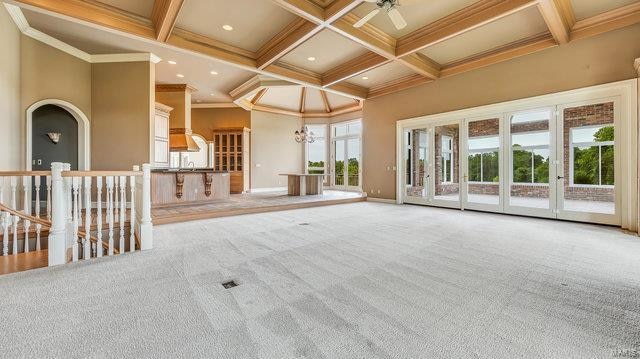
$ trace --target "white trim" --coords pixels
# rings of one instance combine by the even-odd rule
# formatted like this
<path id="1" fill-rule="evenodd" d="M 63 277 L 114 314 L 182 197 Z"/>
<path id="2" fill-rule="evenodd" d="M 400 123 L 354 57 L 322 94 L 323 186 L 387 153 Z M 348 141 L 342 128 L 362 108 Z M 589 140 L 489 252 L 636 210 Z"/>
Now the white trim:
<path id="1" fill-rule="evenodd" d="M 261 193 L 268 192 L 283 191 L 287 191 L 287 187 L 272 187 L 270 188 L 253 188 L 248 190 L 249 193 Z"/>
<path id="2" fill-rule="evenodd" d="M 92 55 L 66 43 L 30 26 L 20 7 L 9 3 L 4 3 L 5 7 L 18 28 L 23 34 L 75 57 L 90 63 L 136 62 L 147 61 L 156 64 L 161 61 L 160 57 L 152 53 L 135 53 L 113 54 L 102 54 Z"/>
<path id="3" fill-rule="evenodd" d="M 397 204 L 396 200 L 390 199 L 381 198 L 371 197 L 366 197 L 366 201 L 371 202 L 381 203 L 390 204 Z"/>
<path id="4" fill-rule="evenodd" d="M 74 117 L 78 124 L 78 170 L 86 171 L 90 169 L 91 157 L 90 148 L 90 122 L 86 115 L 78 108 L 74 105 L 63 100 L 55 99 L 45 99 L 37 102 L 28 107 L 26 111 L 26 146 L 25 150 L 26 156 L 26 170 L 29 171 L 32 169 L 32 152 L 33 112 L 42 106 L 50 104 L 59 106 L 65 109 Z"/>

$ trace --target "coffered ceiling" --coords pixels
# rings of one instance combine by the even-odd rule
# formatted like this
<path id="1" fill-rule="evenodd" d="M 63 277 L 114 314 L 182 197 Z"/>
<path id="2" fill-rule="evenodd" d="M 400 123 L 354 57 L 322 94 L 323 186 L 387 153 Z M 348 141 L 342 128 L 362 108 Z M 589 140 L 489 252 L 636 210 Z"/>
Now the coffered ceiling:
<path id="1" fill-rule="evenodd" d="M 197 61 L 202 67 L 185 75 L 185 81 L 206 83 L 207 91 L 232 91 L 232 81 L 237 85 L 258 74 L 326 92 L 327 96 L 341 95 L 349 101 L 379 96 L 568 43 L 640 22 L 640 0 L 399 0 L 399 11 L 408 23 L 404 29 L 396 29 L 383 11 L 361 28 L 352 26 L 376 6 L 363 0 L 103 0 L 4 0 L 45 17 L 36 21 L 33 13 L 27 16 L 39 30 L 92 51 L 106 51 L 110 47 L 119 51 L 155 51 L 167 61 L 166 51 L 173 51 L 198 60 L 183 60 L 189 67 Z M 228 80 L 210 78 L 206 67 L 225 68 L 224 73 L 233 74 Z M 60 24 L 56 21 L 81 24 L 89 30 Z M 170 72 L 173 68 L 161 63 L 157 66 Z M 201 101 L 218 100 L 204 97 Z"/>

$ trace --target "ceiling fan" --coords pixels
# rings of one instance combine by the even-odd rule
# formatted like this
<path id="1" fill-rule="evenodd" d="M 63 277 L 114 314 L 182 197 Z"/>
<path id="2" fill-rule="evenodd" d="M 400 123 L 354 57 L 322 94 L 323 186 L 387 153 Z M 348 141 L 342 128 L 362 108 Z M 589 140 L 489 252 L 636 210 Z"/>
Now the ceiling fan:
<path id="1" fill-rule="evenodd" d="M 403 0 L 402 3 L 398 0 L 364 0 L 367 2 L 374 3 L 378 7 L 373 10 L 366 15 L 353 25 L 356 28 L 362 27 L 366 23 L 378 14 L 381 10 L 385 10 L 390 19 L 394 25 L 398 30 L 402 29 L 408 25 L 401 14 L 397 8 L 401 5 L 407 5 L 412 2 L 416 2 L 416 0 Z"/>

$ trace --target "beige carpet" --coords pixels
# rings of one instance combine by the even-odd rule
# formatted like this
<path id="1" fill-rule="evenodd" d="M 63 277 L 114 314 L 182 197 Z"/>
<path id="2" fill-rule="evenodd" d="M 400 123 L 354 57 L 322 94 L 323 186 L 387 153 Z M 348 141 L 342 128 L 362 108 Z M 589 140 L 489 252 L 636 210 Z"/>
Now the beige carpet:
<path id="1" fill-rule="evenodd" d="M 611 358 L 622 353 L 640 352 L 640 239 L 614 228 L 453 210 L 366 203 L 232 217 L 155 227 L 156 250 L 0 277 L 0 354 L 3 358 L 124 358 L 591 358 Z M 220 283 L 234 278 L 241 285 L 225 290 Z"/>

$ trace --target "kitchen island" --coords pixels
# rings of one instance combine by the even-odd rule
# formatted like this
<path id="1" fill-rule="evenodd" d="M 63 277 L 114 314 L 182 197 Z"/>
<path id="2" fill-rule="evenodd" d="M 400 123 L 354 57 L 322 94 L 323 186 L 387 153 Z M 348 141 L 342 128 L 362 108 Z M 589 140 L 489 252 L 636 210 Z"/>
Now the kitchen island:
<path id="1" fill-rule="evenodd" d="M 152 170 L 151 177 L 151 201 L 152 207 L 166 206 L 182 204 L 200 204 L 218 200 L 228 199 L 230 195 L 230 174 L 226 171 L 217 171 L 212 169 L 202 168 L 196 168 L 194 169 L 158 169 Z"/>

